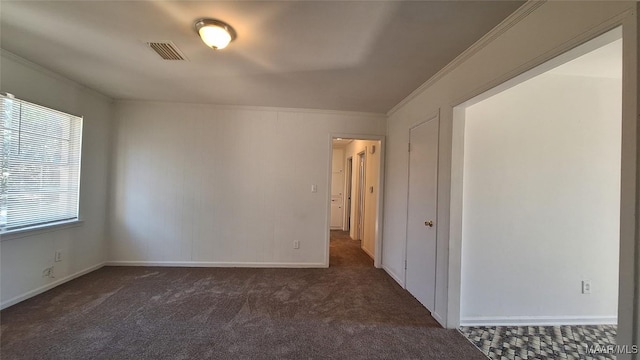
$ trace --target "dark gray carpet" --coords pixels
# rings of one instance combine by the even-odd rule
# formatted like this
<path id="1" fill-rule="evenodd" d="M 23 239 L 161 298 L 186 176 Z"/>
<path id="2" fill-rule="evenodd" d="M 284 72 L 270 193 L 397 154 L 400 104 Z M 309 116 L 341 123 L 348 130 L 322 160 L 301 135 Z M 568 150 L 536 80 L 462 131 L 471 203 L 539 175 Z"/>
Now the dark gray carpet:
<path id="1" fill-rule="evenodd" d="M 331 268 L 325 269 L 170 268 L 130 267 L 105 267 L 1 311 L 0 355 L 2 359 L 318 359 L 486 359 L 483 355 L 457 331 L 441 329 L 421 305 L 382 271 L 372 267 L 370 258 L 359 249 L 359 242 L 336 236 L 331 245 Z"/>
<path id="2" fill-rule="evenodd" d="M 353 240 L 349 237 L 349 233 L 345 231 L 341 231 L 331 230 L 330 253 L 330 267 L 369 268 L 373 268 L 374 262 L 361 248 L 361 240 Z"/>

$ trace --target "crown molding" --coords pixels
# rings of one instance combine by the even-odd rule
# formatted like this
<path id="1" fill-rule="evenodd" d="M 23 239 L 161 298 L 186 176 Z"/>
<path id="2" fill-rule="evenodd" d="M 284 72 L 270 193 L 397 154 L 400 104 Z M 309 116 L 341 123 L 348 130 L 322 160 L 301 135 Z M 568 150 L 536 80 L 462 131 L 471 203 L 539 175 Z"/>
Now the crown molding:
<path id="1" fill-rule="evenodd" d="M 459 55 L 419 87 L 402 100 L 390 110 L 387 113 L 388 117 L 392 115 L 405 105 L 459 66 L 485 47 L 521 21 L 545 3 L 548 0 L 529 0 L 491 30 Z"/>
<path id="2" fill-rule="evenodd" d="M 89 92 L 110 102 L 127 103 L 165 103 L 186 104 L 198 106 L 208 106 L 224 110 L 246 110 L 261 111 L 284 112 L 309 113 L 333 115 L 374 117 L 386 119 L 387 115 L 383 113 L 333 110 L 302 108 L 269 107 L 259 106 L 231 105 L 208 103 L 193 103 L 155 100 L 119 99 L 115 99 L 103 94 L 96 90 L 79 83 L 33 62 L 11 52 L 5 49 L 0 48 L 0 56 L 10 59 L 29 68 L 79 89 Z"/>
<path id="3" fill-rule="evenodd" d="M 273 112 L 304 113 L 326 115 L 369 117 L 377 119 L 386 119 L 387 115 L 383 113 L 364 112 L 340 110 L 319 109 L 305 108 L 270 107 L 264 106 L 236 105 L 228 105 L 211 103 L 185 102 L 173 101 L 125 99 L 115 99 L 115 103 L 128 104 L 145 104 L 173 104 L 197 106 L 207 107 L 219 110 L 229 110 L 262 111 Z"/>
<path id="4" fill-rule="evenodd" d="M 94 89 L 79 83 L 51 70 L 4 49 L 0 48 L 0 56 L 14 61 L 31 69 L 39 72 L 47 76 L 55 79 L 76 88 L 90 93 L 109 102 L 113 102 L 114 99 Z"/>

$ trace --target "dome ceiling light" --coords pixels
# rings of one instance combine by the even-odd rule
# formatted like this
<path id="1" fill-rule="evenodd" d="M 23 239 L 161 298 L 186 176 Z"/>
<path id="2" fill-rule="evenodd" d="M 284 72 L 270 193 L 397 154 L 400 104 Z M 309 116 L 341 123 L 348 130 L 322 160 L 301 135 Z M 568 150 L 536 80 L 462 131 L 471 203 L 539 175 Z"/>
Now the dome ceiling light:
<path id="1" fill-rule="evenodd" d="M 235 30 L 228 24 L 219 20 L 207 18 L 203 18 L 196 21 L 194 25 L 196 31 L 202 39 L 205 44 L 215 50 L 219 50 L 224 48 L 237 37 Z"/>

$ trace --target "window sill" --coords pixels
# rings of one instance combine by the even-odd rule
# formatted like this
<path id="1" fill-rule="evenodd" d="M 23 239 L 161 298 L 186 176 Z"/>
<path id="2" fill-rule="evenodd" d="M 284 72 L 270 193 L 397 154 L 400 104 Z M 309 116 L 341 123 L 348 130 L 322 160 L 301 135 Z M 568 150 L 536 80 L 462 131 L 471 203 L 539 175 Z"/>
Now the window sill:
<path id="1" fill-rule="evenodd" d="M 32 236 L 38 235 L 44 233 L 70 228 L 81 226 L 85 221 L 78 219 L 74 220 L 63 221 L 52 223 L 28 227 L 0 232 L 0 241 L 3 241 Z"/>

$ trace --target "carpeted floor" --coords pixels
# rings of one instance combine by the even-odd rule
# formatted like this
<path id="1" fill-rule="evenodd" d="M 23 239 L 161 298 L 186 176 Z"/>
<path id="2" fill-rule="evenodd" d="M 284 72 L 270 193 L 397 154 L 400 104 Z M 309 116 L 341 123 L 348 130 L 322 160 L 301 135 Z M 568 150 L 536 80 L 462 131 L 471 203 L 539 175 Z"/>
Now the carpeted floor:
<path id="1" fill-rule="evenodd" d="M 361 248 L 361 240 L 353 240 L 349 237 L 349 233 L 345 231 L 341 231 L 331 230 L 330 253 L 330 267 L 357 268 L 373 268 L 374 262 Z"/>
<path id="2" fill-rule="evenodd" d="M 359 249 L 359 243 L 336 233 L 331 245 L 331 268 L 325 269 L 174 268 L 128 267 L 105 267 L 1 311 L 0 356 L 3 360 L 16 359 L 322 359 L 486 359 L 483 355 L 457 331 L 440 328 L 425 309 L 382 270 L 373 268 L 371 259 Z"/>

